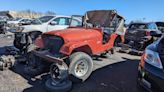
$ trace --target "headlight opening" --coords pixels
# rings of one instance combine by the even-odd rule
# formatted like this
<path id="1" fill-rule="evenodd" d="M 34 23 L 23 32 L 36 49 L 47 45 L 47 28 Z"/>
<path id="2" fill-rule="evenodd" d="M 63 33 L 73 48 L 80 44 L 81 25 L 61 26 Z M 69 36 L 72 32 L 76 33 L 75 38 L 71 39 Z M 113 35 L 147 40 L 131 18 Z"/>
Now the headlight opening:
<path id="1" fill-rule="evenodd" d="M 163 69 L 163 67 L 158 53 L 154 51 L 146 49 L 148 50 L 145 51 L 145 55 L 144 58 L 145 62 L 146 62 L 151 65 L 161 69 Z"/>

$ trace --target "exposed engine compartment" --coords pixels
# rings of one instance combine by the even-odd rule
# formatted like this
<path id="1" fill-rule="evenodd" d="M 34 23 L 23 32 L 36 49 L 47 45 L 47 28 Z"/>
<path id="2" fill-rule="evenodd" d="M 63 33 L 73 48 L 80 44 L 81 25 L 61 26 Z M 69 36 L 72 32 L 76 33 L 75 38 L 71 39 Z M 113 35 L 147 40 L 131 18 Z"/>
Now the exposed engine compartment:
<path id="1" fill-rule="evenodd" d="M 42 36 L 45 49 L 47 50 L 54 55 L 56 55 L 56 57 L 60 56 L 60 52 L 59 52 L 61 47 L 63 46 L 64 42 L 64 40 L 60 37 L 52 35 L 44 35 Z M 56 46 L 56 44 L 57 44 L 57 45 Z"/>

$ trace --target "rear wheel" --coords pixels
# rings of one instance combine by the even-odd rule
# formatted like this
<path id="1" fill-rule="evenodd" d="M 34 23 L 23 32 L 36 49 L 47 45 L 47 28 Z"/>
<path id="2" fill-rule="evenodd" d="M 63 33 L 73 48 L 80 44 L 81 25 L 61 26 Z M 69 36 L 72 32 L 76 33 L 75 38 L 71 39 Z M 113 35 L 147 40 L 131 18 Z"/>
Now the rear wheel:
<path id="1" fill-rule="evenodd" d="M 115 47 L 119 47 L 119 43 L 121 43 L 121 37 L 119 35 L 115 40 L 114 45 Z"/>
<path id="2" fill-rule="evenodd" d="M 82 52 L 77 52 L 73 54 L 70 56 L 69 74 L 70 74 L 74 76 L 74 78 L 80 79 L 80 80 L 84 81 L 91 75 L 93 67 L 93 63 L 92 58 L 88 55 Z"/>

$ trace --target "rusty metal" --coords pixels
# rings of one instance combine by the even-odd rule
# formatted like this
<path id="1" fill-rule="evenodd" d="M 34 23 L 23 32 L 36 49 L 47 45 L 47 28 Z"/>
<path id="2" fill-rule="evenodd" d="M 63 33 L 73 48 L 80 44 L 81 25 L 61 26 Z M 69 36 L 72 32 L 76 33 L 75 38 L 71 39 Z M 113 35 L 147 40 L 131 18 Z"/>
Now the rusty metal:
<path id="1" fill-rule="evenodd" d="M 12 55 L 4 55 L 0 57 L 0 70 L 4 70 L 7 69 L 12 68 L 16 60 L 14 56 Z"/>
<path id="2" fill-rule="evenodd" d="M 63 59 L 57 58 L 51 55 L 52 54 L 47 51 L 33 51 L 34 55 L 35 55 L 48 61 L 51 62 L 59 63 L 61 65 L 63 61 Z"/>

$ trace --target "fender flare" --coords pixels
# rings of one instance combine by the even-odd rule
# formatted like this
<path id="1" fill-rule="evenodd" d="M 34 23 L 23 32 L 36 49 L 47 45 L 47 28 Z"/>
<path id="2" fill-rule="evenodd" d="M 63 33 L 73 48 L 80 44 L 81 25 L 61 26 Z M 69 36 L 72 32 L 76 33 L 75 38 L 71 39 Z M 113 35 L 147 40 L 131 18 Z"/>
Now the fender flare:
<path id="1" fill-rule="evenodd" d="M 84 52 L 90 55 L 91 54 L 93 53 L 91 48 L 88 43 L 82 42 L 78 43 L 80 42 L 75 42 L 77 43 L 72 43 L 64 45 L 60 50 L 60 52 L 64 54 L 69 55 L 73 53 L 78 51 L 83 52 Z"/>

